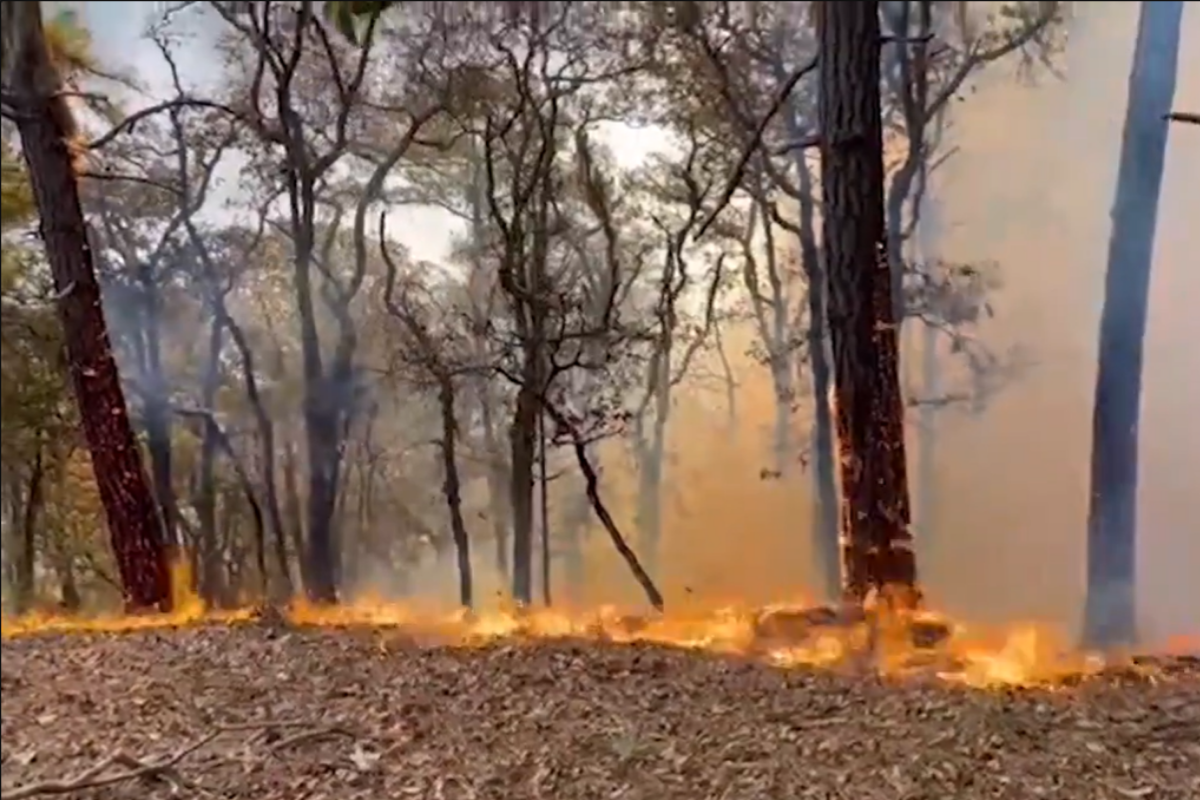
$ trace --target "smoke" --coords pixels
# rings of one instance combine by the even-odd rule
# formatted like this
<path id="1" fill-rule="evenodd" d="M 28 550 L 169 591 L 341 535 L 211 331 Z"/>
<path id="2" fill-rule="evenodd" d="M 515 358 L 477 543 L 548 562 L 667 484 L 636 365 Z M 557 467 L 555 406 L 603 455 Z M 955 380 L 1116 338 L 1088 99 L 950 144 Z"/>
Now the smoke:
<path id="1" fill-rule="evenodd" d="M 984 337 L 994 351 L 1023 347 L 1035 363 L 997 395 L 981 415 L 952 410 L 939 413 L 933 541 L 921 544 L 922 569 L 934 603 L 968 620 L 1040 619 L 1074 629 L 1082 608 L 1091 418 L 1097 333 L 1117 155 L 1137 12 L 1136 3 L 1075 3 L 1078 15 L 1065 59 L 1065 81 L 1046 76 L 1034 85 L 1021 81 L 1010 64 L 990 67 L 969 99 L 953 106 L 953 142 L 960 150 L 943 168 L 933 188 L 940 223 L 929 254 L 953 261 L 997 263 L 1002 281 Z M 815 584 L 811 536 L 811 471 L 775 480 L 761 475 L 769 463 L 774 401 L 767 371 L 748 357 L 750 331 L 726 330 L 726 347 L 738 380 L 737 419 L 730 426 L 719 379 L 681 388 L 673 413 L 663 503 L 662 587 L 671 606 L 763 602 L 801 596 Z M 1191 303 L 1200 296 L 1200 271 L 1195 268 L 1200 235 L 1192 221 L 1200 185 L 1200 128 L 1179 125 L 1172 133 L 1157 239 L 1143 401 L 1139 602 L 1145 634 L 1151 639 L 1200 631 L 1200 521 L 1200 425 L 1190 411 L 1200 403 L 1199 323 Z M 586 584 L 573 590 L 580 604 L 641 602 L 640 592 L 597 525 L 586 540 Z M 455 596 L 454 560 L 431 556 L 398 585 L 393 565 L 372 564 L 361 581 L 452 606 Z M 604 448 L 602 492 L 627 536 L 634 537 L 635 474 L 616 445 Z M 1200 111 L 1200 14 L 1185 15 L 1176 108 Z M 409 209 L 401 214 L 413 235 L 404 237 L 416 258 L 443 258 L 449 224 L 432 211 Z M 487 522 L 473 515 L 477 594 L 484 602 L 504 587 L 492 564 Z M 565 509 L 582 489 L 562 479 L 552 485 L 552 508 Z M 639 129 L 613 148 L 622 156 L 645 150 L 649 131 Z M 88 19 L 102 46 L 112 33 L 102 16 Z M 148 43 L 142 46 L 147 75 L 162 66 Z M 192 80 L 215 80 L 216 70 L 186 67 Z M 797 411 L 796 432 L 808 432 L 808 410 Z M 910 355 L 906 372 L 919 379 L 919 360 Z M 554 585 L 556 598 L 570 597 L 569 586 Z M 136 43 L 123 41 L 111 50 L 127 53 Z M 483 497 L 466 498 L 475 510 L 486 505 Z M 559 533 L 558 511 L 550 523 Z"/>
<path id="2" fill-rule="evenodd" d="M 948 166 L 939 192 L 947 223 L 942 243 L 945 256 L 958 260 L 991 259 L 1000 263 L 1005 285 L 988 339 L 995 343 L 1019 343 L 1030 349 L 1037 366 L 1000 396 L 984 417 L 946 420 L 938 460 L 940 505 L 936 522 L 940 537 L 927 568 L 936 594 L 967 615 L 1033 616 L 1073 625 L 1081 609 L 1091 410 L 1098 323 L 1117 158 L 1137 12 L 1137 4 L 1086 4 L 1069 46 L 1066 80 L 1026 87 L 998 70 L 973 99 L 956 109 L 956 139 L 963 151 Z M 1200 331 L 1186 302 L 1200 287 L 1188 247 L 1196 248 L 1195 231 L 1183 222 L 1200 177 L 1200 137 L 1183 128 L 1172 135 L 1156 247 L 1143 403 L 1139 600 L 1146 633 L 1151 636 L 1196 630 L 1200 589 L 1188 576 L 1200 569 L 1200 543 L 1194 535 L 1200 497 L 1186 491 L 1187 475 L 1200 474 L 1200 428 L 1187 410 L 1200 396 L 1200 363 L 1189 346 Z M 1186 19 L 1177 107 L 1200 105 L 1200 19 Z"/>
<path id="3" fill-rule="evenodd" d="M 1098 326 L 1112 198 L 1137 4 L 1079 4 L 1066 59 L 1065 79 L 1022 80 L 1013 65 L 994 65 L 971 97 L 953 108 L 953 142 L 960 147 L 934 188 L 940 217 L 939 256 L 956 261 L 998 263 L 1003 285 L 994 298 L 997 313 L 982 335 L 995 352 L 1019 345 L 1034 361 L 977 415 L 951 410 L 940 413 L 936 465 L 935 541 L 920 549 L 932 602 L 968 620 L 994 622 L 1035 619 L 1075 631 L 1082 610 L 1092 401 Z M 674 413 L 664 503 L 663 583 L 671 603 L 757 602 L 801 595 L 812 586 L 810 473 L 783 481 L 762 480 L 759 470 L 769 462 L 769 431 L 774 409 L 766 371 L 748 363 L 745 338 L 729 343 L 739 371 L 739 421 L 729 432 L 719 390 L 688 392 Z M 1144 635 L 1150 640 L 1200 631 L 1200 535 L 1200 485 L 1200 427 L 1191 411 L 1200 401 L 1199 324 L 1191 304 L 1200 294 L 1200 270 L 1195 269 L 1199 233 L 1185 221 L 1194 211 L 1200 179 L 1200 132 L 1184 125 L 1172 133 L 1156 248 L 1144 390 L 1138 599 Z M 586 595 L 591 601 L 637 600 L 636 589 L 604 541 L 594 541 Z M 1200 109 L 1200 17 L 1186 17 L 1176 108 Z M 610 467 L 605 488 L 629 525 L 632 478 Z M 921 374 L 916 360 L 910 356 L 909 375 Z M 796 427 L 808 430 L 803 409 Z"/>

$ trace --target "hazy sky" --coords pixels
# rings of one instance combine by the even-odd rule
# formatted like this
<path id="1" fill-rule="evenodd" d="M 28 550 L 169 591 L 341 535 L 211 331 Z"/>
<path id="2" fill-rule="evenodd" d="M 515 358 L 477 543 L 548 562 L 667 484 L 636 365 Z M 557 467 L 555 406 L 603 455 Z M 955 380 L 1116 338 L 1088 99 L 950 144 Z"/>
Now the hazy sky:
<path id="1" fill-rule="evenodd" d="M 979 417 L 953 413 L 946 418 L 938 464 L 940 494 L 935 541 L 922 543 L 926 573 L 938 602 L 976 618 L 1038 617 L 1073 623 L 1082 598 L 1083 546 L 1095 349 L 1111 200 L 1137 3 L 1075 3 L 1081 14 L 1066 60 L 1066 80 L 1025 86 L 1000 69 L 954 112 L 959 154 L 947 166 L 937 190 L 944 230 L 938 247 L 946 258 L 997 261 L 1005 281 L 986 338 L 996 348 L 1018 343 L 1032 354 L 1035 366 Z M 1179 126 L 1172 132 L 1157 242 L 1143 412 L 1140 570 L 1143 618 L 1155 634 L 1200 630 L 1200 449 L 1200 316 L 1194 311 L 1200 298 L 1200 127 Z M 770 418 L 770 396 L 761 372 L 743 369 L 740 434 L 731 436 L 714 423 L 710 406 L 680 408 L 666 518 L 668 589 L 686 586 L 715 595 L 765 599 L 795 592 L 809 533 L 806 489 L 758 480 L 764 457 L 760 430 Z M 103 59 L 127 64 L 146 82 L 162 81 L 163 69 L 153 46 L 137 41 L 147 17 L 163 4 L 145 2 L 81 3 Z M 1176 108 L 1200 111 L 1200 8 L 1188 3 Z M 403 237 L 419 257 L 436 257 L 445 245 L 447 225 L 437 214 L 415 212 Z M 616 149 L 629 160 L 646 151 L 647 135 L 622 135 Z M 212 75 L 212 66 L 194 48 L 183 64 L 192 75 Z M 628 596 L 623 577 L 603 580 L 596 597 Z"/>

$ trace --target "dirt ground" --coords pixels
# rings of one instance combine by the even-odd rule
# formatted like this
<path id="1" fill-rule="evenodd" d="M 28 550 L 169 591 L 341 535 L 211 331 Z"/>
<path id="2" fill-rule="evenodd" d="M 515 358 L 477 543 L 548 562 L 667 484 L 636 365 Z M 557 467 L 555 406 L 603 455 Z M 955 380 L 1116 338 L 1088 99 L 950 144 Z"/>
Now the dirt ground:
<path id="1" fill-rule="evenodd" d="M 297 629 L 249 625 L 117 634 L 25 637 L 3 641 L 3 796 L 139 800 L 168 797 L 285 800 L 428 798 L 432 800 L 737 800 L 928 799 L 1194 800 L 1200 796 L 1200 659 L 1177 659 L 1144 669 L 1116 671 L 1057 689 L 976 690 L 929 678 L 888 679 L 808 669 L 778 669 L 749 661 L 661 647 L 578 642 L 510 642 L 469 649 L 423 646 L 386 631 Z M 71 788 L 81 780 L 110 782 L 104 788 Z"/>

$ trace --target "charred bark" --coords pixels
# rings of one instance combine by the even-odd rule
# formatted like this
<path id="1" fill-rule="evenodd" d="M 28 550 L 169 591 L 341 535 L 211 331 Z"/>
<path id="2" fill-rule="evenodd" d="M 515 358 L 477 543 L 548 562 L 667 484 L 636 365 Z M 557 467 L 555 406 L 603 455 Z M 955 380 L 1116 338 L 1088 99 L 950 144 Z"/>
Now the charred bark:
<path id="1" fill-rule="evenodd" d="M 878 2 L 822 3 L 816 20 L 821 51 L 819 122 L 821 140 L 825 262 L 829 287 L 828 310 L 835 380 L 835 417 L 839 443 L 842 490 L 843 590 L 847 601 L 861 603 L 871 591 L 892 593 L 903 603 L 916 603 L 916 567 L 911 538 L 896 322 L 893 306 L 885 221 L 880 86 L 880 34 Z"/>
<path id="2" fill-rule="evenodd" d="M 17 51 L 12 60 L 11 89 L 19 99 L 16 120 L 40 216 L 40 230 L 58 297 L 57 309 L 64 331 L 72 381 L 121 579 L 126 603 L 130 608 L 166 607 L 171 599 L 168 564 L 156 506 L 133 431 L 110 342 L 72 159 L 75 124 L 45 44 L 40 4 L 16 3 L 10 11 Z"/>

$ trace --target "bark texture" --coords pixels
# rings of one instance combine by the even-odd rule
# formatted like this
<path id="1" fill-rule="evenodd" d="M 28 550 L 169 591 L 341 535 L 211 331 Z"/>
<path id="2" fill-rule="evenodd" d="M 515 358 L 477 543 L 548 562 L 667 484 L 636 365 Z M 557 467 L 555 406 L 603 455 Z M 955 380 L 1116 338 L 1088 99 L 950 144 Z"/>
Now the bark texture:
<path id="1" fill-rule="evenodd" d="M 73 164 L 72 140 L 75 124 L 46 47 L 39 3 L 13 3 L 5 15 L 7 46 L 11 41 L 16 53 L 6 53 L 12 91 L 18 98 L 17 124 L 40 216 L 40 230 L 58 298 L 57 310 L 64 331 L 72 380 L 127 605 L 132 608 L 166 607 L 171 597 L 166 548 L 160 530 L 158 512 L 131 424 L 109 338 Z"/>
<path id="2" fill-rule="evenodd" d="M 896 327 L 892 298 L 884 210 L 884 175 L 881 128 L 879 3 L 822 3 L 816 20 L 821 51 L 819 124 L 821 132 L 823 227 L 828 288 L 828 313 L 835 382 L 835 422 L 838 437 L 842 493 L 841 514 L 843 591 L 848 602 L 862 602 L 872 591 L 885 592 L 907 604 L 916 603 L 916 566 L 912 545 Z"/>

